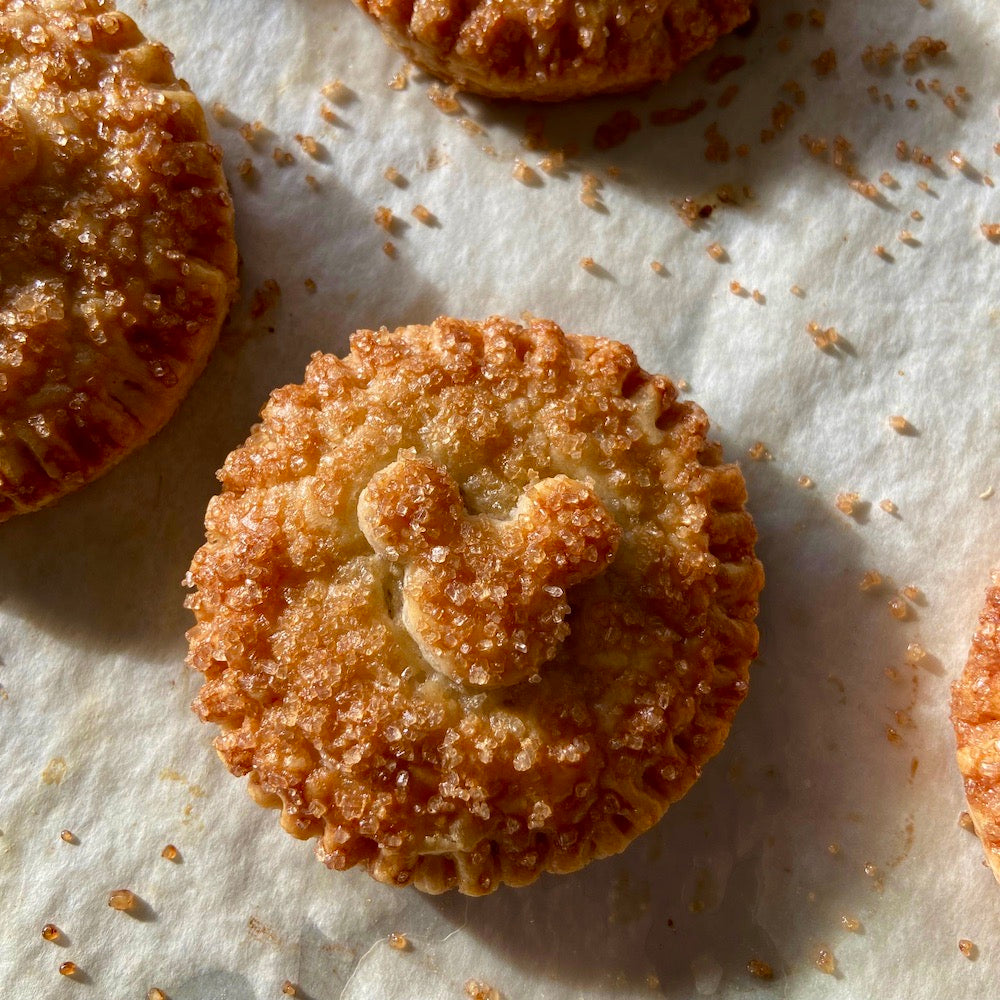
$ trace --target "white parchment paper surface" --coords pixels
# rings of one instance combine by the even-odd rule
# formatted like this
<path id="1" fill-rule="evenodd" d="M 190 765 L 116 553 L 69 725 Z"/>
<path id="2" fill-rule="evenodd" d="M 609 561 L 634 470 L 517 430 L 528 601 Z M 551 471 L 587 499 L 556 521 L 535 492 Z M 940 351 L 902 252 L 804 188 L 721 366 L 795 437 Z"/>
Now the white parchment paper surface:
<path id="1" fill-rule="evenodd" d="M 401 91 L 387 85 L 405 64 L 345 0 L 122 0 L 149 36 L 163 40 L 206 107 L 225 105 L 210 121 L 232 184 L 243 264 L 241 298 L 210 366 L 176 417 L 152 443 L 100 481 L 51 509 L 0 525 L 0 991 L 4 998 L 141 998 L 155 985 L 173 1000 L 268 1000 L 289 980 L 312 1000 L 460 998 L 472 978 L 511 998 L 867 997 L 947 1000 L 995 994 L 1000 975 L 1000 895 L 973 836 L 956 825 L 963 803 L 947 706 L 999 548 L 998 369 L 1000 247 L 981 235 L 981 222 L 1000 222 L 1000 194 L 983 176 L 1000 172 L 997 0 L 816 0 L 826 26 L 785 22 L 799 7 L 774 0 L 749 38 L 727 38 L 718 49 L 747 63 L 715 84 L 705 80 L 712 53 L 649 94 L 542 109 L 546 140 L 580 148 L 554 176 L 522 142 L 531 108 L 460 97 L 461 110 L 446 115 L 427 98 L 433 81 L 414 71 Z M 484 899 L 431 898 L 322 868 L 222 767 L 188 705 L 199 681 L 184 668 L 183 572 L 202 537 L 202 517 L 224 455 L 244 439 L 270 389 L 299 378 L 312 351 L 343 351 L 354 328 L 529 310 L 575 330 L 630 342 L 647 368 L 685 380 L 748 481 L 768 578 L 761 615 L 762 653 L 727 746 L 689 796 L 619 858 Z M 909 73 L 898 59 L 874 73 L 860 59 L 867 44 L 906 44 L 923 34 L 948 40 L 949 52 Z M 872 201 L 799 142 L 803 134 L 852 142 L 857 170 L 881 191 Z M 687 196 L 707 203 L 723 183 L 751 193 L 688 229 L 670 204 Z M 595 127 L 625 109 L 643 126 L 610 150 L 594 148 Z M 704 97 L 707 109 L 681 125 L 653 127 L 649 113 Z M 731 147 L 727 162 L 707 162 L 705 130 L 714 122 Z M 107 892 L 128 886 L 143 901 L 133 915 L 108 909 Z M 282 289 L 275 305 L 255 319 L 249 302 L 269 278 Z M 920 588 L 903 623 L 892 618 L 887 602 L 907 584 Z M 842 334 L 839 348 L 819 351 L 805 328 L 811 321 Z M 899 139 L 934 156 L 937 170 L 896 160 Z M 772 142 L 760 143 L 780 100 L 795 112 Z M 584 174 L 600 177 L 599 205 L 580 202 Z M 853 517 L 837 511 L 836 495 L 855 491 L 862 503 Z M 838 68 L 820 76 L 812 61 L 831 48 Z M 398 218 L 391 235 L 373 222 L 379 205 Z M 774 968 L 769 983 L 747 974 L 751 958 Z M 237 127 L 259 119 L 264 128 L 249 145 Z M 763 293 L 763 303 L 730 292 L 731 281 Z M 952 112 L 941 99 L 959 85 L 969 90 Z M 65 932 L 57 945 L 39 936 L 50 920 Z M 319 92 L 333 78 L 347 87 L 334 102 Z M 834 956 L 834 975 L 815 967 L 820 948 Z M 929 653 L 915 668 L 905 661 L 910 642 Z M 858 589 L 869 569 L 882 573 L 880 588 Z M 518 157 L 532 170 L 525 184 L 512 177 Z M 68 959 L 82 971 L 71 981 L 56 971 Z M 316 137 L 315 156 L 301 149 L 296 134 Z M 409 950 L 390 948 L 389 933 L 406 934 Z M 740 89 L 725 109 L 716 102 L 732 83 Z M 893 414 L 906 417 L 911 433 L 890 429 Z M 427 225 L 410 213 L 420 203 L 434 215 Z M 167 842 L 178 846 L 177 862 L 159 856 Z M 970 959 L 958 952 L 961 937 L 976 943 Z M 771 457 L 749 458 L 758 441 Z"/>

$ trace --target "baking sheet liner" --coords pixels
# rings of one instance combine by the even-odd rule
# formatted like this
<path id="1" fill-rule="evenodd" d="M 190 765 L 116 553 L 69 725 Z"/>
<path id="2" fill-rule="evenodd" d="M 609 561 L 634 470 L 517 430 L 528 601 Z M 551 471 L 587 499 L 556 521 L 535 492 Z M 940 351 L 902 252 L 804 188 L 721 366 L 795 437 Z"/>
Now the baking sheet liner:
<path id="1" fill-rule="evenodd" d="M 998 550 L 997 445 L 998 246 L 984 239 L 979 224 L 1000 221 L 1000 196 L 982 175 L 1000 171 L 996 56 L 1000 33 L 994 0 L 818 3 L 825 26 L 786 18 L 806 8 L 771 2 L 749 38 L 729 38 L 670 84 L 644 94 L 540 109 L 457 96 L 460 108 L 447 114 L 432 102 L 434 82 L 406 68 L 357 9 L 339 0 L 122 0 L 149 36 L 163 40 L 206 107 L 233 187 L 243 265 L 241 298 L 210 366 L 176 417 L 153 442 L 100 481 L 51 509 L 0 526 L 0 979 L 5 997 L 142 997 L 155 985 L 173 1000 L 266 1000 L 288 980 L 311 998 L 460 998 L 470 978 L 513 998 L 960 997 L 990 994 L 1000 974 L 1000 896 L 974 837 L 956 825 L 963 802 L 946 708 Z M 684 380 L 748 480 L 768 581 L 761 617 L 762 653 L 728 744 L 687 798 L 624 854 L 575 874 L 477 900 L 390 890 L 359 872 L 329 873 L 226 773 L 210 748 L 212 732 L 187 711 L 199 679 L 186 671 L 181 579 L 202 535 L 202 517 L 224 455 L 243 440 L 271 388 L 299 378 L 312 351 L 343 351 L 354 328 L 526 311 L 633 344 L 644 366 Z M 948 52 L 908 73 L 899 58 L 874 71 L 860 58 L 866 45 L 907 44 L 923 34 L 948 40 Z M 843 172 L 804 149 L 800 136 L 849 139 L 858 174 L 877 185 L 877 199 L 852 190 Z M 561 172 L 547 174 L 523 138 L 540 130 L 552 145 L 579 144 Z M 687 228 L 671 204 L 688 197 L 706 204 L 727 183 L 740 197 Z M 611 149 L 595 149 L 595 130 L 621 111 L 643 126 Z M 683 124 L 653 127 L 650 113 L 701 99 L 707 108 Z M 705 79 L 715 53 L 745 56 L 746 64 L 713 84 Z M 107 892 L 128 886 L 142 901 L 132 915 L 108 909 Z M 712 122 L 731 147 L 726 163 L 705 160 Z M 932 155 L 934 169 L 896 159 L 899 139 Z M 760 142 L 780 101 L 794 114 L 771 142 Z M 920 589 L 900 622 L 888 602 L 907 584 Z M 815 347 L 808 324 L 841 334 L 831 350 Z M 601 181 L 595 206 L 580 202 L 586 173 Z M 838 67 L 824 76 L 812 62 L 832 48 Z M 835 507 L 843 493 L 859 494 L 853 517 Z M 768 962 L 773 980 L 750 976 L 747 961 Z M 373 221 L 381 205 L 396 217 L 390 234 Z M 65 932 L 56 945 L 39 936 L 50 920 Z M 911 642 L 928 650 L 918 666 L 906 663 Z M 874 569 L 884 582 L 866 593 L 858 585 Z M 82 971 L 72 982 L 56 971 L 68 959 Z M 332 100 L 319 91 L 335 78 L 345 86 Z M 911 427 L 901 435 L 887 421 L 899 413 Z M 976 942 L 971 960 L 958 951 L 960 937 Z M 434 215 L 426 224 L 410 214 L 421 203 Z M 733 83 L 740 88 L 726 108 L 717 101 Z M 180 850 L 174 863 L 159 856 L 167 842 Z M 386 942 L 391 932 L 407 936 L 405 951 Z M 238 126 L 259 121 L 249 144 Z M 311 156 L 295 136 L 316 138 Z"/>

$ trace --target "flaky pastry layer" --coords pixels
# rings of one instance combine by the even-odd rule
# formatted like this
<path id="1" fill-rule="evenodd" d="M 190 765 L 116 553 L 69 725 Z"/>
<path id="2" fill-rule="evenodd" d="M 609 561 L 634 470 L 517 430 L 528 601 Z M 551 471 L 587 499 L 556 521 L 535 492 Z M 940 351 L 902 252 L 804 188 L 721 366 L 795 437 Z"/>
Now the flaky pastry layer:
<path id="1" fill-rule="evenodd" d="M 131 19 L 105 0 L 4 0 L 0 10 L 0 520 L 45 505 L 100 474 L 163 426 L 203 367 L 220 331 L 237 282 L 232 207 L 217 148 L 209 142 L 205 117 L 195 98 L 174 75 L 168 50 L 145 39 Z"/>
<path id="2" fill-rule="evenodd" d="M 422 68 L 466 90 L 488 96 L 550 101 L 636 89 L 667 77 L 750 18 L 750 0 L 595 0 L 585 3 L 568 0 L 354 0 L 378 22 L 386 38 Z"/>
<path id="3" fill-rule="evenodd" d="M 709 421 L 667 379 L 642 372 L 631 349 L 615 341 L 565 334 L 551 322 L 492 319 L 479 323 L 441 318 L 431 325 L 357 332 L 349 356 L 314 355 L 303 383 L 275 391 L 247 442 L 229 456 L 220 475 L 224 489 L 206 511 L 207 540 L 190 567 L 190 665 L 206 676 L 194 710 L 221 729 L 215 745 L 231 772 L 247 776 L 257 801 L 282 808 L 282 825 L 296 837 L 319 837 L 318 854 L 333 869 L 361 864 L 379 881 L 437 892 L 454 887 L 472 895 L 533 881 L 542 871 L 567 872 L 622 849 L 688 790 L 707 760 L 720 749 L 745 690 L 758 639 L 754 621 L 763 579 L 741 474 L 706 437 Z"/>
<path id="4" fill-rule="evenodd" d="M 986 600 L 963 673 L 952 688 L 951 718 L 956 733 L 958 766 L 963 778 L 970 813 L 994 874 L 1000 882 L 1000 579 L 987 591 Z"/>

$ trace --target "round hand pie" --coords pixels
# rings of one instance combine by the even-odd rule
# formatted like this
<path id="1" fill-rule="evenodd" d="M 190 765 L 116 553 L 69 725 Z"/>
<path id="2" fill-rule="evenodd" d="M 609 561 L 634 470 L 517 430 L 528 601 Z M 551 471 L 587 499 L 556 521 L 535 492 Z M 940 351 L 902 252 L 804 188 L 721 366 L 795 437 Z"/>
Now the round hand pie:
<path id="1" fill-rule="evenodd" d="M 362 865 L 381 882 L 477 894 L 533 881 L 542 871 L 568 872 L 623 848 L 684 794 L 722 744 L 747 689 L 748 666 L 757 649 L 757 599 L 763 580 L 741 474 L 706 437 L 708 419 L 696 404 L 678 401 L 672 383 L 641 371 L 630 348 L 610 340 L 566 335 L 551 322 L 493 319 L 480 324 L 443 318 L 431 325 L 357 332 L 348 357 L 314 356 L 303 384 L 276 390 L 246 444 L 230 455 L 220 475 L 225 488 L 206 512 L 207 542 L 195 556 L 187 581 L 193 588 L 189 664 L 206 675 L 194 709 L 222 729 L 215 746 L 233 773 L 250 776 L 250 791 L 260 803 L 282 808 L 282 825 L 296 837 L 319 837 L 318 856 L 332 868 Z"/>
<path id="2" fill-rule="evenodd" d="M 994 875 L 1000 881 L 1000 578 L 988 591 L 978 628 L 973 638 L 968 660 L 963 673 L 953 686 L 951 715 L 956 734 L 958 766 L 963 778 L 970 813 Z"/>
<path id="3" fill-rule="evenodd" d="M 750 17 L 750 0 L 591 0 L 553 0 L 544 4 L 524 0 L 354 0 L 378 22 L 386 38 L 421 68 L 466 90 L 488 96 L 548 101 L 635 89 L 666 78 Z"/>
<path id="4" fill-rule="evenodd" d="M 195 98 L 174 75 L 168 50 L 145 40 L 133 22 L 105 0 L 9 0 L 0 5 L 0 520 L 44 505 L 99 475 L 163 426 L 202 369 L 217 338 L 235 288 L 236 258 L 231 204 L 217 149 L 209 143 L 204 115 Z"/>

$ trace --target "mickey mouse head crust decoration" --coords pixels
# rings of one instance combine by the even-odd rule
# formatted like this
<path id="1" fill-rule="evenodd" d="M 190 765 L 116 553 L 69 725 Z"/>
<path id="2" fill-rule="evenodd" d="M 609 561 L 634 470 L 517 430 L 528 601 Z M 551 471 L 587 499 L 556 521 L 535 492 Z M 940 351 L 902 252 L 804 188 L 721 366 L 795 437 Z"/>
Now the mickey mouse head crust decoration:
<path id="1" fill-rule="evenodd" d="M 403 567 L 402 608 L 404 623 L 430 665 L 455 680 L 488 688 L 505 687 L 530 678 L 554 655 L 569 632 L 567 589 L 599 574 L 613 561 L 621 532 L 592 488 L 562 475 L 539 481 L 525 489 L 508 521 L 466 513 L 458 486 L 446 470 L 428 461 L 411 457 L 400 459 L 376 475 L 361 495 L 358 508 L 359 524 L 376 553 Z"/>

